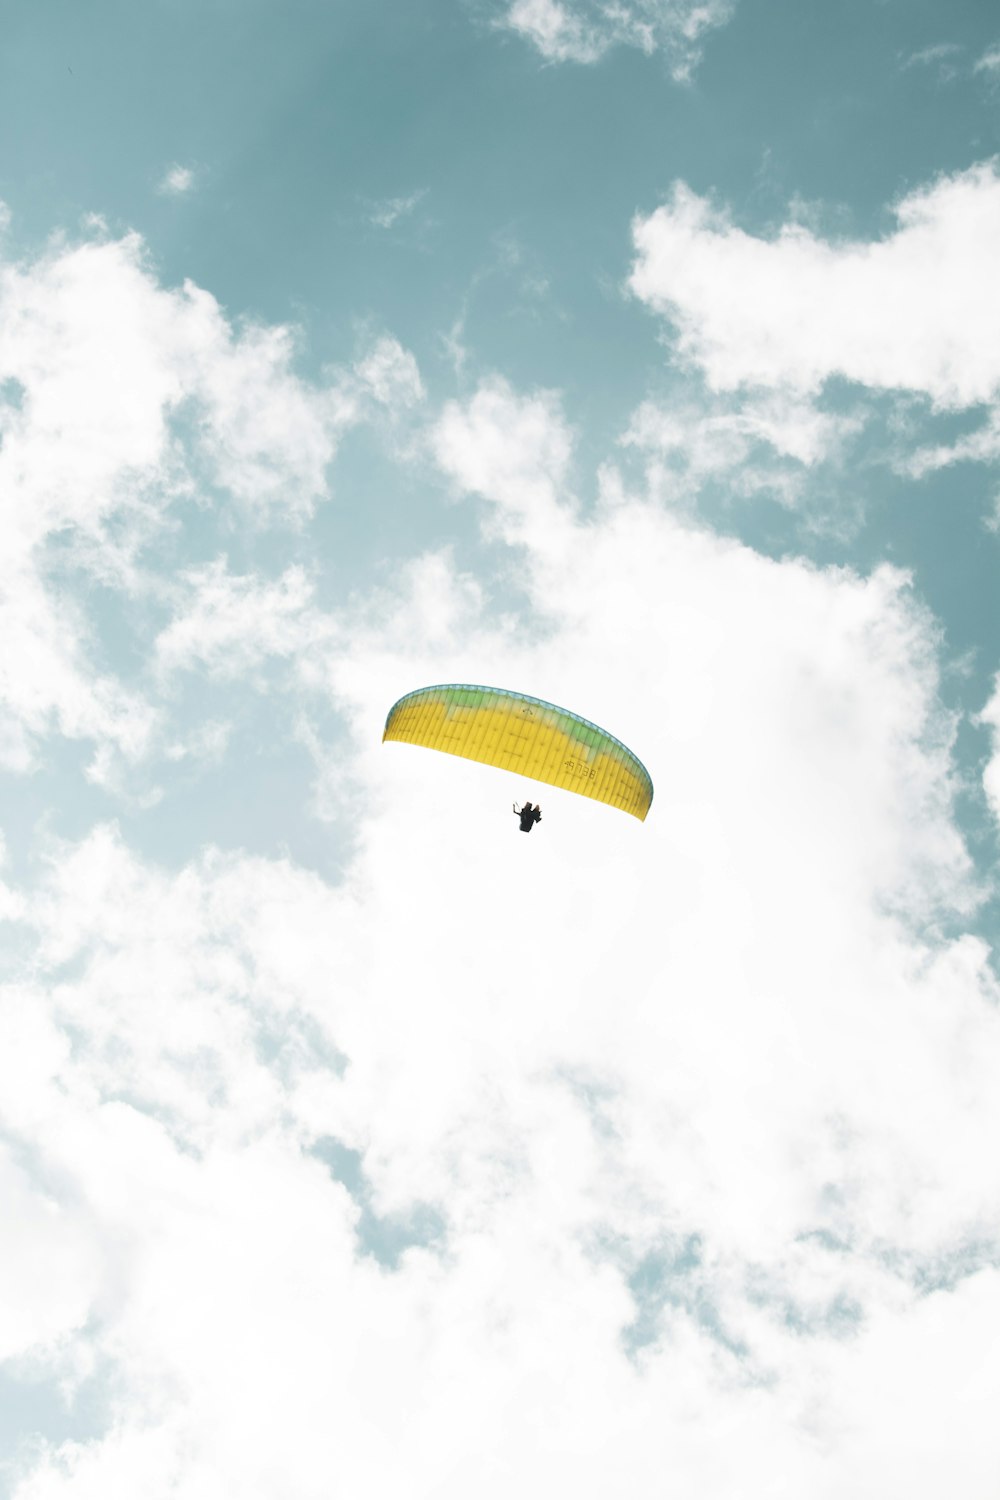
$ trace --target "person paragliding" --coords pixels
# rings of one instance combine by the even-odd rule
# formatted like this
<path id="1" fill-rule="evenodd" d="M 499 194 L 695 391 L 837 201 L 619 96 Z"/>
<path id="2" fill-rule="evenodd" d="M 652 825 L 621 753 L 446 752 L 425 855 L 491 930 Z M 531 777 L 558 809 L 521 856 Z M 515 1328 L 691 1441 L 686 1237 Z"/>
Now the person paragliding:
<path id="1" fill-rule="evenodd" d="M 530 833 L 535 823 L 541 821 L 541 811 L 538 805 L 533 806 L 530 801 L 526 801 L 523 808 L 518 808 L 517 804 L 513 803 L 513 812 L 520 817 L 520 831 Z"/>
<path id="2" fill-rule="evenodd" d="M 606 805 L 644 821 L 653 799 L 653 784 L 647 769 L 622 742 L 586 718 L 549 702 L 512 690 L 479 685 L 454 683 L 423 687 L 407 694 L 391 706 L 382 739 L 420 746 L 493 766 L 529 782 L 552 785 Z M 541 818 L 540 808 L 527 801 L 522 809 L 513 804 L 522 831 L 529 832 Z"/>

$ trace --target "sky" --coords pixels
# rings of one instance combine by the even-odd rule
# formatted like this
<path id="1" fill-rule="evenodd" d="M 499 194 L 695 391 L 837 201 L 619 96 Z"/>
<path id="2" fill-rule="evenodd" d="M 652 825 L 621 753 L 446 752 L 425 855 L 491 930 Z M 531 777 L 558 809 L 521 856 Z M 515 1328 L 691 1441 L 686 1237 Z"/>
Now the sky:
<path id="1" fill-rule="evenodd" d="M 1000 17 L 984 0 L 515 0 L 7 0 L 0 77 L 0 1489 L 3 1500 L 362 1500 L 530 1496 L 699 1500 L 997 1500 L 1000 1384 L 1000 844 Z M 418 686 L 483 682 L 553 701 L 605 726 L 648 766 L 656 794 L 646 822 L 500 770 L 380 739 L 390 705 Z M 529 841 L 509 809 L 527 795 L 545 810 Z"/>

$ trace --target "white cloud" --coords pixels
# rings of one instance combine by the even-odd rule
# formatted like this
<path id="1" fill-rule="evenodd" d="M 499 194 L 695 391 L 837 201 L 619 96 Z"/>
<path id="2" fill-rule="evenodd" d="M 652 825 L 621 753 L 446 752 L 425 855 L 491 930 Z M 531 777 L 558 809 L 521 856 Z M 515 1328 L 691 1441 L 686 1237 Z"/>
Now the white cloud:
<path id="1" fill-rule="evenodd" d="M 983 785 L 987 800 L 996 820 L 1000 825 L 1000 675 L 994 683 L 994 692 L 977 718 L 977 722 L 990 727 L 992 743 L 991 754 L 983 770 Z"/>
<path id="2" fill-rule="evenodd" d="M 352 407 L 336 387 L 316 387 L 294 374 L 295 334 L 290 328 L 247 324 L 234 329 L 213 296 L 189 283 L 178 291 L 159 286 L 138 236 L 56 248 L 32 264 L 4 266 L 0 280 L 1 380 L 15 380 L 23 393 L 17 409 L 4 409 L 4 479 L 32 492 L 33 536 L 68 525 L 91 528 L 113 511 L 146 503 L 161 510 L 181 488 L 189 493 L 199 457 L 210 462 L 212 479 L 238 499 L 261 510 L 277 505 L 305 514 L 327 490 L 326 472 L 342 427 L 353 419 Z M 172 439 L 170 421 L 182 407 L 195 415 L 197 448 L 187 452 Z"/>
<path id="3" fill-rule="evenodd" d="M 1000 458 L 1000 409 L 994 409 L 979 428 L 949 443 L 922 446 L 897 461 L 897 468 L 917 478 L 953 464 L 963 462 L 996 463 Z"/>
<path id="4" fill-rule="evenodd" d="M 201 761 L 208 764 L 219 764 L 223 759 L 230 740 L 232 725 L 226 720 L 209 720 L 184 738 L 168 746 L 164 752 L 168 760 L 175 762 L 186 761 Z"/>
<path id="5" fill-rule="evenodd" d="M 532 613 L 500 626 L 445 554 L 421 560 L 348 620 L 321 665 L 301 621 L 313 606 L 300 576 L 264 586 L 213 569 L 196 581 L 209 667 L 248 650 L 303 653 L 352 720 L 359 796 L 359 850 L 340 889 L 285 863 L 208 853 L 172 875 L 139 860 L 110 828 L 52 851 L 50 874 L 25 908 L 38 940 L 27 982 L 0 999 L 0 1126 L 30 1164 L 17 1191 L 49 1194 L 59 1227 L 58 1261 L 46 1260 L 45 1219 L 26 1215 L 41 1266 L 59 1265 L 61 1299 L 33 1298 L 27 1241 L 9 1287 L 22 1296 L 18 1343 L 37 1369 L 77 1385 L 105 1366 L 115 1391 L 115 1422 L 88 1440 L 27 1454 L 17 1500 L 94 1492 L 326 1496 L 333 1462 L 344 1492 L 507 1495 L 528 1468 L 547 1489 L 729 1497 L 733 1475 L 783 1474 L 789 1494 L 884 1496 L 902 1475 L 917 1500 L 939 1496 L 945 1455 L 966 1496 L 989 1500 L 994 1477 L 1000 1201 L 981 1143 L 999 1128 L 997 991 L 980 941 L 924 944 L 909 928 L 920 912 L 969 904 L 969 867 L 951 817 L 947 723 L 936 700 L 935 631 L 891 569 L 868 578 L 769 560 L 626 497 L 585 522 L 565 500 L 573 446 L 557 401 L 492 381 L 442 415 L 435 450 L 453 483 L 484 498 L 494 538 L 511 546 Z M 378 741 L 394 689 L 482 674 L 565 700 L 622 734 L 651 764 L 658 793 L 646 825 L 546 788 L 544 837 L 518 842 L 503 773 Z M 379 1225 L 403 1232 L 421 1201 L 440 1215 L 442 1244 L 377 1263 Z M 360 1154 L 369 1197 L 333 1182 L 311 1148 L 332 1137 Z M 899 1426 L 900 1388 L 921 1429 L 908 1444 Z"/>
<path id="6" fill-rule="evenodd" d="M 67 590 L 46 589 L 35 571 L 14 559 L 7 564 L 0 599 L 0 635 L 5 643 L 0 664 L 0 766 L 9 771 L 28 772 L 35 766 L 38 742 L 55 731 L 66 738 L 96 741 L 99 748 L 91 765 L 91 776 L 103 782 L 113 774 L 100 748 L 111 749 L 127 763 L 140 759 L 148 749 L 157 724 L 157 711 L 137 692 L 129 690 L 111 675 L 95 669 L 89 650 L 91 633 L 81 610 Z"/>
<path id="7" fill-rule="evenodd" d="M 391 409 L 404 409 L 415 406 L 423 401 L 425 393 L 418 366 L 414 356 L 392 337 L 381 337 L 374 344 L 368 354 L 355 365 L 355 374 L 362 387 L 382 406 Z"/>
<path id="8" fill-rule="evenodd" d="M 1000 46 L 996 46 L 987 50 L 977 61 L 974 67 L 974 72 L 981 72 L 991 75 L 1000 75 Z"/>
<path id="9" fill-rule="evenodd" d="M 514 539 L 518 520 L 523 527 L 531 526 L 534 546 L 557 547 L 568 523 L 569 513 L 565 506 L 572 437 L 561 415 L 557 398 L 545 391 L 527 399 L 519 397 L 504 379 L 496 378 L 482 382 L 472 400 L 464 404 L 456 401 L 446 404 L 433 436 L 433 446 L 438 465 L 461 490 L 500 501 L 509 539 Z"/>
<path id="10" fill-rule="evenodd" d="M 25 902 L 22 895 L 0 880 L 0 921 L 7 921 L 18 920 L 23 916 L 25 909 Z M 0 830 L 0 872 L 7 861 L 7 844 L 2 832 Z"/>
<path id="11" fill-rule="evenodd" d="M 839 458 L 847 441 L 858 433 L 863 423 L 857 415 L 822 412 L 815 404 L 786 391 L 775 391 L 737 401 L 720 396 L 698 405 L 690 401 L 661 402 L 645 401 L 637 408 L 620 443 L 644 455 L 648 490 L 668 503 L 696 500 L 706 481 L 724 476 L 730 493 L 745 497 L 769 492 L 782 503 L 795 504 L 801 500 L 808 471 Z"/>
<path id="12" fill-rule="evenodd" d="M 420 189 L 410 194 L 381 200 L 371 206 L 369 218 L 374 227 L 389 230 L 401 219 L 409 216 L 426 195 L 426 189 Z"/>
<path id="13" fill-rule="evenodd" d="M 333 704 L 351 731 L 335 748 L 302 729 L 325 789 L 350 779 L 355 852 L 336 888 L 290 863 L 206 850 L 177 871 L 158 870 L 109 826 L 50 848 L 39 884 L 10 884 L 3 909 L 30 956 L 0 997 L 0 1176 L 21 1224 L 2 1269 L 9 1354 L 79 1397 L 113 1397 L 113 1419 L 76 1442 L 31 1445 L 11 1481 L 18 1500 L 122 1494 L 290 1496 L 417 1494 L 508 1496 L 527 1474 L 552 1493 L 731 1496 L 734 1474 L 780 1476 L 788 1493 L 816 1495 L 941 1495 L 939 1432 L 964 1496 L 992 1500 L 1000 1202 L 981 1144 L 1000 1128 L 998 990 L 980 940 L 921 938 L 923 922 L 960 922 L 978 898 L 952 809 L 951 720 L 938 701 L 937 630 L 895 569 L 857 574 L 769 560 L 617 490 L 588 515 L 575 503 L 573 434 L 557 396 L 491 380 L 441 411 L 428 448 L 457 495 L 478 497 L 496 575 L 473 579 L 445 548 L 411 560 L 368 597 L 325 611 L 306 570 L 236 571 L 223 560 L 158 575 L 148 656 L 166 690 L 181 671 L 250 684 L 279 657 L 297 710 Z M 326 467 L 343 425 L 372 408 L 417 409 L 423 390 L 413 358 L 387 338 L 321 389 L 297 379 L 287 331 L 233 329 L 203 292 L 164 293 L 134 254 L 111 245 L 82 265 L 60 251 L 11 317 L 6 463 L 27 577 L 50 589 L 36 615 L 19 605 L 30 645 L 62 602 L 37 560 L 53 532 L 82 532 L 118 587 L 142 588 L 142 545 L 202 475 L 171 417 L 187 410 L 201 463 L 254 515 L 297 525 L 326 494 Z M 658 794 L 646 825 L 548 788 L 544 829 L 523 841 L 506 809 L 519 784 L 474 764 L 379 742 L 388 704 L 421 682 L 487 679 L 569 703 L 621 735 L 650 764 Z M 761 444 L 802 467 L 829 460 L 844 432 L 783 382 L 706 427 L 687 411 L 641 408 L 630 439 L 709 472 L 713 445 Z M 30 658 L 8 691 L 26 735 L 57 713 L 64 729 L 142 752 L 143 715 L 96 671 L 85 623 L 68 612 L 68 677 Z M 902 1385 L 922 1430 L 907 1448 L 893 1412 Z M 334 1182 L 321 1153 L 336 1140 L 359 1181 Z M 515 577 L 518 614 L 496 615 L 488 592 Z M 46 436 L 56 451 L 37 490 L 29 461 Z M 60 276 L 86 291 L 59 301 Z"/>
<path id="14" fill-rule="evenodd" d="M 610 45 L 610 41 L 594 28 L 586 25 L 580 17 L 557 0 L 515 0 L 508 8 L 503 23 L 524 35 L 534 43 L 546 58 L 556 61 L 572 61 L 588 63 L 596 61 Z"/>
<path id="15" fill-rule="evenodd" d="M 213 297 L 188 282 L 180 291 L 161 286 L 137 235 L 72 244 L 59 241 L 38 258 L 0 263 L 0 479 L 5 495 L 4 573 L 0 618 L 6 648 L 0 673 L 0 761 L 7 768 L 26 772 L 38 764 L 39 745 L 50 733 L 96 742 L 91 777 L 111 787 L 158 742 L 162 714 L 144 686 L 126 685 L 105 667 L 79 584 L 82 574 L 131 599 L 137 611 L 149 599 L 171 602 L 169 576 L 146 566 L 149 548 L 177 525 L 171 514 L 181 499 L 239 507 L 246 522 L 305 521 L 329 492 L 329 469 L 343 430 L 378 409 L 403 410 L 422 399 L 420 375 L 412 356 L 390 337 L 379 339 L 354 373 L 336 372 L 321 386 L 295 373 L 296 337 L 291 328 L 232 324 Z"/>
<path id="16" fill-rule="evenodd" d="M 603 525 L 595 529 L 577 522 L 567 488 L 571 462 L 571 436 L 552 395 L 520 396 L 500 381 L 487 381 L 466 404 L 453 403 L 445 409 L 435 437 L 438 460 L 447 473 L 468 492 L 484 496 L 492 503 L 486 525 L 509 544 L 528 547 L 525 576 L 532 580 L 532 603 L 543 619 L 550 613 L 563 620 L 595 619 L 608 629 L 608 621 L 618 621 L 629 589 L 623 583 L 635 566 L 626 555 L 629 544 L 643 557 L 643 572 L 650 568 L 647 528 L 656 512 L 623 501 L 619 510 L 609 509 Z M 882 570 L 864 585 L 841 579 L 843 605 L 850 612 L 857 608 L 858 629 L 868 632 L 867 617 L 894 619 L 895 649 L 930 650 L 934 635 L 928 620 L 920 627 L 920 610 L 904 602 L 907 579 L 891 570 Z M 660 559 L 665 578 L 675 572 Z M 670 639 L 674 631 L 664 626 L 663 639 Z M 719 728 L 719 743 L 726 744 L 727 736 Z M 943 720 L 940 731 L 947 736 L 949 728 Z M 793 567 L 781 577 L 796 577 Z M 921 674 L 932 662 L 927 655 Z M 884 721 L 879 711 L 871 722 Z M 691 540 L 696 552 L 703 543 Z M 879 796 L 891 789 L 884 783 Z M 621 515 L 621 531 L 614 518 Z"/>
<path id="17" fill-rule="evenodd" d="M 1000 384 L 1000 285 L 993 271 L 1000 246 L 1000 175 L 991 162 L 910 193 L 895 206 L 897 229 L 875 242 L 828 241 L 797 224 L 787 224 L 769 241 L 739 230 L 724 213 L 680 183 L 669 203 L 633 224 L 637 256 L 629 283 L 634 293 L 673 324 L 679 358 L 701 368 L 713 390 L 758 386 L 814 394 L 831 378 L 840 377 L 877 389 L 922 392 L 938 407 L 958 408 L 995 400 Z"/>
<path id="18" fill-rule="evenodd" d="M 164 674 L 200 666 L 215 676 L 247 679 L 268 656 L 288 657 L 306 648 L 311 636 L 321 629 L 313 605 L 313 587 L 302 568 L 292 567 L 273 582 L 253 575 L 233 576 L 222 558 L 202 568 L 189 571 L 182 578 L 183 594 L 172 622 L 157 636 L 154 648 L 157 667 Z"/>
<path id="19" fill-rule="evenodd" d="M 218 483 L 240 501 L 264 514 L 276 508 L 306 517 L 328 490 L 327 474 L 341 432 L 356 420 L 352 399 L 335 387 L 312 387 L 292 372 L 295 338 L 290 328 L 248 326 L 234 339 L 216 303 L 208 294 L 187 284 L 184 291 L 191 307 L 195 385 L 192 394 L 203 402 L 204 417 L 200 427 L 200 448 L 215 470 Z"/>
<path id="20" fill-rule="evenodd" d="M 598 0 L 503 0 L 505 10 L 497 24 L 515 31 L 533 43 L 549 62 L 595 63 L 617 44 L 636 47 L 648 54 L 663 49 L 675 79 L 687 80 L 698 62 L 704 34 L 730 20 L 734 6 L 729 0 Z"/>
<path id="21" fill-rule="evenodd" d="M 190 193 L 195 186 L 196 174 L 193 168 L 175 163 L 168 168 L 159 182 L 157 190 L 161 195 L 179 197 Z"/>
<path id="22" fill-rule="evenodd" d="M 958 76 L 958 68 L 955 60 L 963 49 L 959 44 L 945 42 L 928 46 L 913 53 L 906 57 L 902 64 L 903 71 L 916 67 L 927 67 L 935 69 L 940 77 L 948 81 Z"/>
<path id="23" fill-rule="evenodd" d="M 0 1142 L 0 1192 L 4 1206 L 5 1229 L 0 1246 L 0 1361 L 11 1361 L 31 1349 L 55 1344 L 67 1334 L 81 1329 L 99 1289 L 100 1250 L 77 1204 L 61 1203 L 28 1175 L 5 1145 Z"/>

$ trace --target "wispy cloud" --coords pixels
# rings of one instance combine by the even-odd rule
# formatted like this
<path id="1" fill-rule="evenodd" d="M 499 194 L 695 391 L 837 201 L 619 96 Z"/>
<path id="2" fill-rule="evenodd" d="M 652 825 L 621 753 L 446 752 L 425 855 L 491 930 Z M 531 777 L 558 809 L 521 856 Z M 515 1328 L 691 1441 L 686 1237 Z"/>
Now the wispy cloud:
<path id="1" fill-rule="evenodd" d="M 426 195 L 426 189 L 420 189 L 410 194 L 377 201 L 369 208 L 369 222 L 375 227 L 386 230 L 390 229 L 402 219 L 410 216 Z"/>
<path id="2" fill-rule="evenodd" d="M 815 471 L 826 465 L 839 466 L 845 451 L 864 427 L 864 417 L 856 412 L 822 411 L 816 403 L 784 390 L 746 395 L 693 395 L 672 401 L 643 401 L 633 414 L 620 443 L 625 452 L 638 454 L 643 464 L 647 493 L 672 506 L 696 505 L 705 498 L 706 487 L 723 481 L 727 499 L 748 499 L 766 494 L 788 508 L 799 508 L 807 497 L 817 503 L 822 495 L 815 483 Z M 822 526 L 840 531 L 856 526 L 858 516 L 838 497 L 836 512 L 824 515 Z M 602 476 L 608 486 L 619 482 L 610 465 Z M 819 524 L 816 516 L 802 516 L 812 526 Z"/>
<path id="3" fill-rule="evenodd" d="M 196 182 L 196 172 L 194 168 L 174 163 L 168 168 L 158 183 L 157 191 L 162 195 L 178 197 L 186 195 L 194 189 Z"/>
<path id="4" fill-rule="evenodd" d="M 901 69 L 905 71 L 915 68 L 934 68 L 942 78 L 949 79 L 958 76 L 959 69 L 956 60 L 964 50 L 959 43 L 942 42 L 919 50 L 908 55 L 901 61 Z"/>
<path id="5" fill-rule="evenodd" d="M 401 411 L 417 406 L 423 401 L 425 393 L 418 365 L 413 355 L 392 337 L 384 336 L 375 341 L 371 348 L 354 366 L 353 373 L 362 390 L 381 406 L 389 411 Z"/>
<path id="6" fill-rule="evenodd" d="M 266 658 L 300 655 L 317 627 L 311 583 L 301 568 L 294 566 L 275 580 L 254 576 L 233 576 L 223 558 L 183 575 L 176 589 L 177 610 L 170 624 L 157 636 L 153 647 L 157 670 L 165 674 L 198 668 L 213 676 L 248 680 Z"/>

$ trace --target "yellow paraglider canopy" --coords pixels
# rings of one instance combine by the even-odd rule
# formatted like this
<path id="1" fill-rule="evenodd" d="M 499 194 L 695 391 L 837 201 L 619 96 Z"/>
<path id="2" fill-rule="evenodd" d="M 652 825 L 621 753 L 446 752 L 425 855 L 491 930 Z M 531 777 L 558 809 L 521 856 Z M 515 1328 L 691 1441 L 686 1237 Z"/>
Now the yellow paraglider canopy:
<path id="1" fill-rule="evenodd" d="M 382 741 L 403 741 L 489 764 L 600 801 L 644 820 L 652 802 L 653 788 L 650 776 L 640 761 L 618 740 L 586 719 L 545 701 L 516 692 L 474 685 L 452 684 L 424 688 L 404 696 L 389 710 Z"/>

